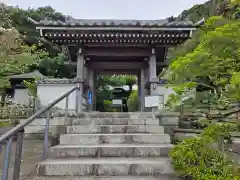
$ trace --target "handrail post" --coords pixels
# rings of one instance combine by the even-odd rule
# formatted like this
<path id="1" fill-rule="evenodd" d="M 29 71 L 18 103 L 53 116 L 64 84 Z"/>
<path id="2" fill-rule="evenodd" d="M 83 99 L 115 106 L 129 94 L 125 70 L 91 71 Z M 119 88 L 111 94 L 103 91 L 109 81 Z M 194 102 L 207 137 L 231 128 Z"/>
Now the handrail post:
<path id="1" fill-rule="evenodd" d="M 49 143 L 49 130 L 50 116 L 50 111 L 48 111 L 47 114 L 45 128 L 44 137 L 44 141 L 43 156 L 43 160 L 47 159 L 48 155 Z"/>
<path id="2" fill-rule="evenodd" d="M 24 128 L 18 132 L 17 135 L 16 150 L 15 155 L 14 170 L 13 176 L 13 180 L 19 180 L 20 170 L 21 163 L 22 157 L 23 145 L 24 129 Z"/>
<path id="3" fill-rule="evenodd" d="M 68 113 L 68 108 L 69 100 L 69 96 L 66 97 L 65 111 L 65 121 L 67 119 Z"/>
<path id="4" fill-rule="evenodd" d="M 11 152 L 11 148 L 13 140 L 13 136 L 11 136 L 7 141 L 6 147 L 5 149 L 4 160 L 3 169 L 2 176 L 2 180 L 8 180 L 8 174 L 10 159 Z"/>
<path id="5" fill-rule="evenodd" d="M 77 83 L 76 96 L 76 101 L 75 112 L 77 116 L 78 112 L 79 108 L 78 109 L 79 103 L 78 104 L 79 97 L 79 93 L 80 95 L 79 90 L 79 83 Z"/>

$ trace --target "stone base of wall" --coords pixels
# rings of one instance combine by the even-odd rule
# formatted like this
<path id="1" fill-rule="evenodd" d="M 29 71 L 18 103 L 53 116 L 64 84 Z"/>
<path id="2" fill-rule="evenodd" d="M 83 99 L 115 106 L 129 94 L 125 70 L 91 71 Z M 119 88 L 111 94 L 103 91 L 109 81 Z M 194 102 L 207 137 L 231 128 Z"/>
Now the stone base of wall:
<path id="1" fill-rule="evenodd" d="M 46 118 L 37 118 L 31 123 L 27 126 L 25 128 L 25 138 L 27 139 L 38 140 L 42 140 L 44 139 L 44 135 L 46 122 Z M 49 128 L 49 138 L 51 139 L 54 137 L 59 137 L 60 134 L 64 134 L 66 131 L 66 125 L 69 124 L 70 124 L 70 119 L 66 119 L 63 117 L 54 117 L 50 119 Z M 24 120 L 20 120 L 20 123 L 24 123 L 26 120 L 25 118 Z"/>

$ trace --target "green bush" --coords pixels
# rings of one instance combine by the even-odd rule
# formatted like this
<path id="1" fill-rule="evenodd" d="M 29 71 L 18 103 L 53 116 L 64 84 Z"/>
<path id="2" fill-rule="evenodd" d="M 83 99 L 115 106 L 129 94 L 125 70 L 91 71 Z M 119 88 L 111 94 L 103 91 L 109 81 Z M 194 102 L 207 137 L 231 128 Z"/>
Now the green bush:
<path id="1" fill-rule="evenodd" d="M 104 107 L 104 111 L 109 112 L 113 112 L 112 103 L 112 101 L 108 100 L 104 100 L 103 103 Z"/>
<path id="2" fill-rule="evenodd" d="M 240 180 L 240 177 L 238 173 L 239 165 L 235 165 L 232 159 L 227 155 L 226 151 L 226 145 L 230 145 L 228 144 L 231 143 L 231 132 L 236 131 L 236 125 L 229 123 L 217 123 L 219 124 L 211 125 L 205 129 L 203 133 L 199 136 L 187 139 L 175 146 L 170 155 L 172 159 L 173 165 L 178 174 L 183 177 L 189 177 L 195 180 Z"/>
<path id="3" fill-rule="evenodd" d="M 130 95 L 127 101 L 128 111 L 130 112 L 134 112 L 138 110 L 138 91 L 134 90 L 133 90 Z"/>

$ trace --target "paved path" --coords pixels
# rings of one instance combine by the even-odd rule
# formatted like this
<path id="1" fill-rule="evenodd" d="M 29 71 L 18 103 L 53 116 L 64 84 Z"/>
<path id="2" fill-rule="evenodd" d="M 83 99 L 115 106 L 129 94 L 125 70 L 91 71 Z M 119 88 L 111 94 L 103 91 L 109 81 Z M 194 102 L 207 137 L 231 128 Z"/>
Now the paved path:
<path id="1" fill-rule="evenodd" d="M 23 161 L 21 165 L 21 175 L 20 173 L 21 178 L 19 179 L 23 180 L 27 180 L 34 179 L 33 177 L 35 176 L 36 172 L 36 167 L 37 163 L 41 160 L 42 156 L 43 145 L 43 141 L 35 140 L 24 140 L 24 146 Z M 9 174 L 8 180 L 13 180 L 13 169 L 15 154 L 15 152 L 16 146 L 15 141 L 12 146 L 12 149 L 10 165 Z M 2 173 L 3 161 L 4 156 L 4 152 L 1 152 L 0 157 L 0 174 Z"/>

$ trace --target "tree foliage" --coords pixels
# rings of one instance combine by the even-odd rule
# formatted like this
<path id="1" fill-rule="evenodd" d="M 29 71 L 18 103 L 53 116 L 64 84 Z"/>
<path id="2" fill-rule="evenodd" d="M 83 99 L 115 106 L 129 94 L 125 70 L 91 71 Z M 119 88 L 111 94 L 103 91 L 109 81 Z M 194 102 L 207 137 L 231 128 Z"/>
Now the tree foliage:
<path id="1" fill-rule="evenodd" d="M 39 33 L 35 29 L 35 27 L 32 23 L 28 22 L 27 18 L 30 17 L 38 21 L 43 19 L 54 20 L 60 20 L 64 21 L 65 16 L 60 13 L 55 11 L 52 7 L 48 6 L 35 9 L 30 8 L 26 10 L 22 9 L 18 7 L 7 6 L 1 2 L 0 5 L 0 49 L 0 87 L 7 87 L 9 84 L 8 80 L 8 76 L 27 72 L 37 68 L 46 76 L 61 77 L 70 77 L 69 72 L 73 71 L 66 66 L 65 67 L 63 62 L 65 57 L 61 54 L 59 54 L 61 48 L 56 48 L 52 44 L 46 43 L 39 43 Z"/>
<path id="2" fill-rule="evenodd" d="M 240 21 L 231 18 L 227 18 L 223 16 L 217 16 L 209 19 L 206 23 L 199 38 L 199 42 L 195 49 L 183 55 L 179 56 L 174 60 L 170 66 L 170 72 L 168 77 L 171 83 L 177 85 L 181 87 L 186 91 L 190 89 L 194 88 L 198 85 L 209 87 L 211 89 L 221 98 L 226 98 L 232 101 L 240 101 L 239 87 L 239 83 L 240 75 L 239 77 L 240 65 Z M 201 77 L 208 77 L 211 83 L 207 83 L 201 80 Z"/>
<path id="3" fill-rule="evenodd" d="M 33 64 L 37 63 L 37 56 L 31 54 L 28 47 L 23 45 L 18 32 L 15 28 L 7 29 L 2 28 L 0 31 L 0 88 L 3 88 L 8 86 L 9 85 L 8 76 L 16 74 L 24 73 L 24 72 L 28 71 L 29 66 L 33 65 Z"/>
<path id="4" fill-rule="evenodd" d="M 222 108 L 226 107 L 228 103 L 240 100 L 239 87 L 239 64 L 240 66 L 239 51 L 240 46 L 239 42 L 240 38 L 239 9 L 240 5 L 239 0 L 226 0 L 224 1 L 217 1 L 216 6 L 218 7 L 216 13 L 220 16 L 207 17 L 207 20 L 204 26 L 202 26 L 193 34 L 193 38 L 187 41 L 182 45 L 172 50 L 169 55 L 171 62 L 171 64 L 166 77 L 175 91 L 170 97 L 166 105 L 173 108 L 180 105 L 188 104 L 192 107 L 197 104 L 206 102 L 208 106 L 214 104 Z M 198 5 L 199 7 L 204 6 L 210 2 L 208 2 L 202 5 Z M 208 92 L 197 92 L 200 91 L 207 91 Z"/>
<path id="5" fill-rule="evenodd" d="M 240 58 L 239 54 L 240 46 L 240 41 L 239 37 L 240 33 L 240 21 L 230 21 L 226 25 L 216 28 L 207 32 L 200 38 L 202 42 L 198 44 L 197 48 L 194 49 L 194 51 L 189 53 L 184 56 L 179 57 L 171 64 L 171 68 L 173 71 L 175 79 L 178 80 L 190 79 L 196 82 L 196 78 L 200 76 L 208 76 L 212 79 L 210 80 L 219 81 L 220 84 L 224 80 L 229 80 L 229 76 L 234 72 L 239 71 L 239 65 Z M 210 19 L 209 23 L 211 23 L 218 20 L 218 18 L 214 18 L 214 20 Z M 208 25 L 207 22 L 206 29 Z M 219 78 L 222 77 L 222 79 Z"/>

